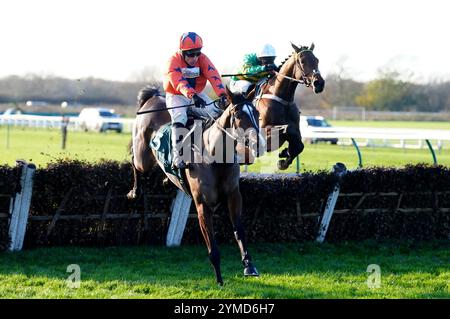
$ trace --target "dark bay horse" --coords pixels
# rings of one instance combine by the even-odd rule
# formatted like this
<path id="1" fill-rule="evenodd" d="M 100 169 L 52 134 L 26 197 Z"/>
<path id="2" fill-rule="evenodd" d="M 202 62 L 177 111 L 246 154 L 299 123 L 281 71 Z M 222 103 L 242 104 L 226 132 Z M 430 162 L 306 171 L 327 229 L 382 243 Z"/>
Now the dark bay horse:
<path id="1" fill-rule="evenodd" d="M 241 222 L 242 199 L 239 187 L 240 168 L 233 155 L 247 154 L 249 152 L 248 143 L 257 144 L 258 135 L 258 113 L 256 109 L 250 102 L 240 95 L 234 95 L 227 89 L 230 103 L 219 118 L 208 128 L 203 133 L 201 150 L 208 155 L 223 146 L 222 142 L 227 145 L 231 145 L 233 153 L 232 162 L 219 163 L 191 162 L 185 172 L 188 187 L 196 208 L 201 231 L 207 246 L 209 257 L 215 272 L 217 282 L 222 286 L 223 282 L 220 267 L 220 253 L 215 239 L 213 225 L 213 214 L 222 202 L 226 201 L 234 232 L 235 238 L 239 247 L 243 263 L 245 276 L 259 276 L 248 251 L 243 226 Z M 158 110 L 161 111 L 137 115 L 133 130 L 132 151 L 133 149 L 132 162 L 135 179 L 133 189 L 126 195 L 131 199 L 136 198 L 140 191 L 140 175 L 150 170 L 156 164 L 156 156 L 150 148 L 149 143 L 160 127 L 170 122 L 170 115 L 166 109 L 165 98 L 159 95 L 157 90 L 147 87 L 140 91 L 138 98 L 138 106 L 139 112 Z M 182 189 L 178 181 L 170 174 L 166 174 L 175 185 Z M 242 135 L 243 130 L 253 130 L 254 134 Z"/>
<path id="2" fill-rule="evenodd" d="M 320 73 L 318 66 L 319 60 L 313 55 L 314 43 L 310 47 L 304 46 L 298 47 L 292 43 L 295 52 L 283 62 L 283 63 L 278 73 L 261 87 L 261 92 L 256 95 L 254 91 L 249 95 L 256 99 L 255 104 L 260 115 L 260 119 L 259 123 L 260 127 L 266 130 L 267 144 L 267 151 L 273 151 L 282 146 L 284 142 L 288 141 L 288 148 L 283 149 L 279 155 L 281 159 L 278 163 L 278 168 L 282 170 L 287 169 L 292 162 L 303 150 L 304 146 L 302 142 L 299 124 L 300 117 L 298 109 L 294 102 L 294 95 L 298 84 L 303 84 L 313 89 L 316 94 L 322 92 L 324 88 L 325 82 Z M 271 133 L 275 130 L 281 130 L 283 131 L 279 135 L 279 143 L 273 143 Z"/>

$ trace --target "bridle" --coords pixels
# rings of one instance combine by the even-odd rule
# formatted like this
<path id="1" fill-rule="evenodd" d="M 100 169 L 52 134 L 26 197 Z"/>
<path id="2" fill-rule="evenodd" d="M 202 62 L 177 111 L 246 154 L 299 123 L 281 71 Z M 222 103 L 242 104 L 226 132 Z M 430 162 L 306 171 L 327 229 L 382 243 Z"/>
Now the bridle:
<path id="1" fill-rule="evenodd" d="M 295 63 L 294 68 L 299 67 L 301 72 L 300 78 L 303 83 L 306 87 L 310 87 L 312 83 L 311 79 L 315 77 L 316 75 L 320 75 L 320 71 L 318 69 L 314 69 L 310 72 L 309 73 L 305 73 L 304 69 L 301 64 L 300 61 L 300 55 L 305 52 L 312 52 L 312 50 L 308 49 L 300 51 L 298 54 L 295 55 Z M 295 73 L 295 68 L 294 70 L 294 75 Z"/>
<path id="2" fill-rule="evenodd" d="M 253 106 L 250 101 L 245 101 L 240 103 L 235 104 L 228 110 L 227 110 L 230 114 L 230 123 L 231 133 L 221 125 L 220 120 L 219 122 L 220 117 L 216 119 L 205 108 L 204 110 L 218 129 L 228 136 L 232 140 L 237 143 L 243 145 L 247 148 L 250 141 L 244 134 L 239 134 L 239 129 L 236 124 L 236 117 L 233 112 L 237 107 L 244 106 L 249 107 L 248 111 L 242 110 L 249 115 L 252 125 L 256 130 L 259 141 L 261 141 L 261 137 L 259 127 L 259 122 L 255 118 L 252 111 Z M 182 141 L 183 145 L 187 138 L 194 130 L 196 125 L 195 125 Z M 206 140 L 210 141 L 211 137 L 211 129 L 208 129 Z M 196 151 L 201 153 L 201 150 L 196 146 Z M 216 102 L 220 100 L 216 100 L 212 102 L 217 106 Z"/>
<path id="3" fill-rule="evenodd" d="M 296 82 L 304 85 L 307 87 L 311 87 L 313 80 L 312 80 L 316 75 L 320 75 L 320 71 L 317 69 L 313 69 L 310 73 L 305 73 L 304 69 L 301 64 L 300 59 L 301 54 L 305 52 L 312 52 L 312 49 L 304 49 L 295 53 L 294 58 L 294 66 L 293 75 L 297 74 L 297 67 L 300 71 L 300 79 L 299 79 L 282 74 L 277 71 L 273 71 L 276 75 L 287 79 L 292 82 Z M 274 100 L 285 106 L 289 106 L 294 102 L 288 101 L 274 94 L 269 94 L 265 93 L 267 94 L 262 94 L 256 98 L 258 101 L 263 98 L 270 99 Z M 268 83 L 266 81 L 266 86 Z"/>
<path id="4" fill-rule="evenodd" d="M 233 108 L 229 111 L 232 111 L 237 107 L 241 106 L 243 107 L 242 111 L 247 114 L 252 124 L 252 126 L 255 130 L 258 137 L 260 133 L 259 127 L 259 123 L 256 119 L 253 114 L 253 108 L 254 108 L 253 104 L 247 101 L 245 101 L 234 105 Z M 231 112 L 230 114 L 231 118 L 230 119 L 231 125 L 230 125 L 234 136 L 238 137 L 234 140 L 236 141 L 243 144 L 247 146 L 248 141 L 245 137 L 239 136 L 239 134 L 234 133 L 237 131 L 236 126 L 236 116 Z M 248 108 L 246 109 L 243 108 Z"/>
<path id="5" fill-rule="evenodd" d="M 317 69 L 314 69 L 310 72 L 306 74 L 302 66 L 301 67 L 300 58 L 301 54 L 305 52 L 312 52 L 312 50 L 308 49 L 304 49 L 295 54 L 294 59 L 294 69 L 293 73 L 295 76 L 296 72 L 296 68 L 298 67 L 299 68 L 301 73 L 300 78 L 301 79 L 298 79 L 284 75 L 276 71 L 272 71 L 277 75 L 280 76 L 289 80 L 292 81 L 299 82 L 297 83 L 303 84 L 307 87 L 309 87 L 313 84 L 311 78 L 322 73 Z"/>
<path id="6" fill-rule="evenodd" d="M 236 125 L 236 118 L 233 112 L 236 108 L 242 106 L 246 106 L 249 108 L 249 112 L 247 113 L 250 118 L 253 127 L 256 131 L 259 136 L 259 125 L 252 114 L 252 109 L 250 109 L 254 107 L 249 101 L 245 101 L 240 103 L 234 104 L 229 111 L 230 113 L 230 122 L 231 134 L 219 123 L 217 119 L 215 119 L 205 108 L 205 111 L 211 119 L 217 126 L 224 133 L 233 140 L 237 142 L 246 145 L 246 138 L 237 133 L 238 129 Z"/>

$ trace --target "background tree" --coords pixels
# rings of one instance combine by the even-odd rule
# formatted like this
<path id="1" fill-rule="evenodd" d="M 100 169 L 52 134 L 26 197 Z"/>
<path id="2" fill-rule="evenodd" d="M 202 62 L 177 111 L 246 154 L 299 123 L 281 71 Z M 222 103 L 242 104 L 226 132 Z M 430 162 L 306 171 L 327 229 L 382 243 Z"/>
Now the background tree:
<path id="1" fill-rule="evenodd" d="M 365 84 L 361 94 L 355 97 L 355 101 L 357 105 L 376 110 L 384 110 L 399 111 L 407 109 L 411 107 L 413 103 L 411 83 L 399 79 L 400 75 L 397 71 L 389 71 L 385 72 L 380 72 L 380 77 Z"/>

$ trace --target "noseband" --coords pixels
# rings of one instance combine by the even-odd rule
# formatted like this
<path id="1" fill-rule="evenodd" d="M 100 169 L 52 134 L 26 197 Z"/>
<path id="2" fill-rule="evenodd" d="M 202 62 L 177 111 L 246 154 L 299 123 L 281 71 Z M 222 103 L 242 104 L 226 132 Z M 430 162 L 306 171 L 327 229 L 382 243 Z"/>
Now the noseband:
<path id="1" fill-rule="evenodd" d="M 250 109 L 250 111 L 248 114 L 249 117 L 253 127 L 256 131 L 259 136 L 259 125 L 254 118 L 252 114 L 252 109 L 254 106 L 250 103 L 246 101 L 242 102 L 234 105 L 230 111 L 232 111 L 237 107 L 243 106 L 247 105 Z M 232 135 L 232 139 L 243 144 L 245 144 L 245 138 L 238 136 L 238 134 L 234 133 L 237 131 L 236 124 L 236 118 L 234 114 L 230 112 L 230 124 L 233 133 Z M 248 112 L 243 111 L 246 113 Z"/>
<path id="2" fill-rule="evenodd" d="M 298 66 L 301 72 L 300 79 L 301 80 L 297 80 L 298 82 L 303 84 L 307 87 L 310 87 L 312 83 L 312 78 L 316 76 L 321 74 L 319 70 L 318 69 L 314 69 L 310 72 L 307 75 L 301 65 L 300 60 L 299 58 L 302 53 L 307 52 L 311 52 L 313 51 L 307 49 L 299 52 L 295 55 L 294 60 L 295 58 L 294 70 L 293 74 L 295 74 L 295 68 Z"/>

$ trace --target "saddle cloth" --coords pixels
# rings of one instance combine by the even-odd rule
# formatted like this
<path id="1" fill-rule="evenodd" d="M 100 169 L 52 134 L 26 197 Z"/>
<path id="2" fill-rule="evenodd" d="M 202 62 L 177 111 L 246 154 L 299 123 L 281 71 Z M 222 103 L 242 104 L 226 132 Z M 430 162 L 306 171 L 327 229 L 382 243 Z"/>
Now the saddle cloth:
<path id="1" fill-rule="evenodd" d="M 156 158 L 159 162 L 163 164 L 163 169 L 166 174 L 171 174 L 177 177 L 182 182 L 182 178 L 180 170 L 172 168 L 172 151 L 171 134 L 171 130 L 172 124 L 168 123 L 160 127 L 154 136 L 150 141 L 150 148 L 154 150 L 156 154 Z"/>
<path id="2" fill-rule="evenodd" d="M 173 159 L 171 138 L 172 132 L 172 123 L 167 123 L 159 128 L 155 135 L 150 141 L 149 145 L 151 149 L 155 151 L 157 161 L 162 164 L 163 171 L 167 174 L 170 174 L 176 177 L 187 194 L 190 194 L 187 190 L 187 182 L 185 176 L 180 169 L 174 169 L 172 166 Z M 194 118 L 188 118 L 187 128 L 190 130 L 194 123 Z M 214 122 L 210 121 L 203 121 L 203 130 L 209 127 Z"/>

